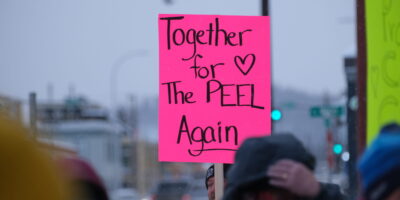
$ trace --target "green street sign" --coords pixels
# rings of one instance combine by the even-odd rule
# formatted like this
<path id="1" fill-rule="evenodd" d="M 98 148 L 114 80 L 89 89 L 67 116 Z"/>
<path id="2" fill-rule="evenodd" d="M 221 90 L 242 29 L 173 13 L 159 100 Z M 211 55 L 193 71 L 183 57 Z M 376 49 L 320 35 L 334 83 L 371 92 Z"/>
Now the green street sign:
<path id="1" fill-rule="evenodd" d="M 313 107 L 310 109 L 310 113 L 311 117 L 321 117 L 321 108 L 319 107 Z"/>
<path id="2" fill-rule="evenodd" d="M 336 106 L 335 112 L 335 116 L 337 116 L 338 117 L 343 115 L 344 113 L 344 107 L 342 106 L 338 106 L 337 108 Z"/>
<path id="3" fill-rule="evenodd" d="M 315 118 L 320 117 L 328 118 L 331 117 L 339 117 L 343 115 L 344 113 L 344 107 L 342 106 L 315 106 L 310 108 L 310 116 Z"/>

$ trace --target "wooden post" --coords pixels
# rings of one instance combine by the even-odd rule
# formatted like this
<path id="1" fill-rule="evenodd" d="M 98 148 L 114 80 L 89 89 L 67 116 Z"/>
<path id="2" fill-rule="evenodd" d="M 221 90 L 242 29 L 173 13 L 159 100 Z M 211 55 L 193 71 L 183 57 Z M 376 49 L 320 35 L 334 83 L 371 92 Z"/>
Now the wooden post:
<path id="1" fill-rule="evenodd" d="M 358 134 L 357 138 L 358 144 L 357 143 L 358 151 L 358 155 L 362 154 L 366 146 L 367 136 L 366 132 L 367 114 L 366 83 L 367 85 L 367 50 L 366 37 L 365 4 L 365 0 L 357 0 L 357 52 L 357 88 L 358 86 L 357 93 L 358 99 L 357 134 Z"/>
<path id="2" fill-rule="evenodd" d="M 221 200 L 223 196 L 224 190 L 224 173 L 223 164 L 221 163 L 215 163 L 215 175 L 214 173 L 215 181 L 215 194 L 216 200 Z"/>
<path id="3" fill-rule="evenodd" d="M 146 156 L 146 152 L 145 148 L 146 148 L 145 140 L 144 140 L 138 135 L 137 138 L 136 142 L 137 146 L 137 171 L 137 187 L 140 194 L 143 195 L 146 193 L 146 159 L 145 154 Z M 138 133 L 137 133 L 135 134 L 140 134 Z"/>
<path id="4" fill-rule="evenodd" d="M 29 98 L 30 118 L 30 128 L 33 134 L 33 136 L 36 140 L 37 128 L 37 106 L 36 97 L 36 93 L 33 92 L 29 94 Z"/>

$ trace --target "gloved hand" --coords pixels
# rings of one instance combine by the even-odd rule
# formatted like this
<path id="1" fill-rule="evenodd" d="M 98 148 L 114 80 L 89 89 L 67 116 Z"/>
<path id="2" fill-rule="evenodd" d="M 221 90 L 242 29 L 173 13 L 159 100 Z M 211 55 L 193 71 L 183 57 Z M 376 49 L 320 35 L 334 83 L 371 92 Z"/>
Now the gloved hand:
<path id="1" fill-rule="evenodd" d="M 282 159 L 270 167 L 267 172 L 267 175 L 270 179 L 269 184 L 276 187 L 280 188 L 285 189 L 290 192 L 301 197 L 312 197 L 310 198 L 316 197 L 319 193 L 321 188 L 319 183 L 314 176 L 314 174 L 307 167 L 302 164 L 292 160 L 286 159 Z"/>

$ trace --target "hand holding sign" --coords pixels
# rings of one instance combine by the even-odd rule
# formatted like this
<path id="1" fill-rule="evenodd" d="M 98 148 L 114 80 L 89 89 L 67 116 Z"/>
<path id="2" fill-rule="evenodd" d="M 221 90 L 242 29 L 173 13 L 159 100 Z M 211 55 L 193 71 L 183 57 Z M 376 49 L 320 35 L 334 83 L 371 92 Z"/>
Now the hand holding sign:
<path id="1" fill-rule="evenodd" d="M 236 16 L 196 15 L 159 15 L 160 80 L 159 115 L 159 161 L 232 163 L 235 153 L 242 141 L 249 137 L 265 135 L 270 133 L 270 120 L 267 116 L 270 112 L 270 42 L 269 17 Z"/>

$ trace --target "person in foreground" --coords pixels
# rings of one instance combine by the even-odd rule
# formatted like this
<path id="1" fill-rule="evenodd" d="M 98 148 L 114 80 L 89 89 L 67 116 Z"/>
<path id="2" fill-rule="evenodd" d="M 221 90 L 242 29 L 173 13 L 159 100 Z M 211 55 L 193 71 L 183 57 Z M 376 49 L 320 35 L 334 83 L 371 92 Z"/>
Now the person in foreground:
<path id="1" fill-rule="evenodd" d="M 235 155 L 235 163 L 231 168 L 227 176 L 228 184 L 223 199 L 226 200 L 304 200 L 340 200 L 344 199 L 339 187 L 333 184 L 322 184 L 317 181 L 312 172 L 315 167 L 315 159 L 294 136 L 287 134 L 280 134 L 258 138 L 252 138 L 245 140 Z"/>
<path id="2" fill-rule="evenodd" d="M 370 146 L 364 153 L 359 162 L 358 168 L 361 176 L 361 182 L 363 198 L 367 200 L 400 200 L 400 125 L 392 123 L 383 127 L 377 137 Z"/>

